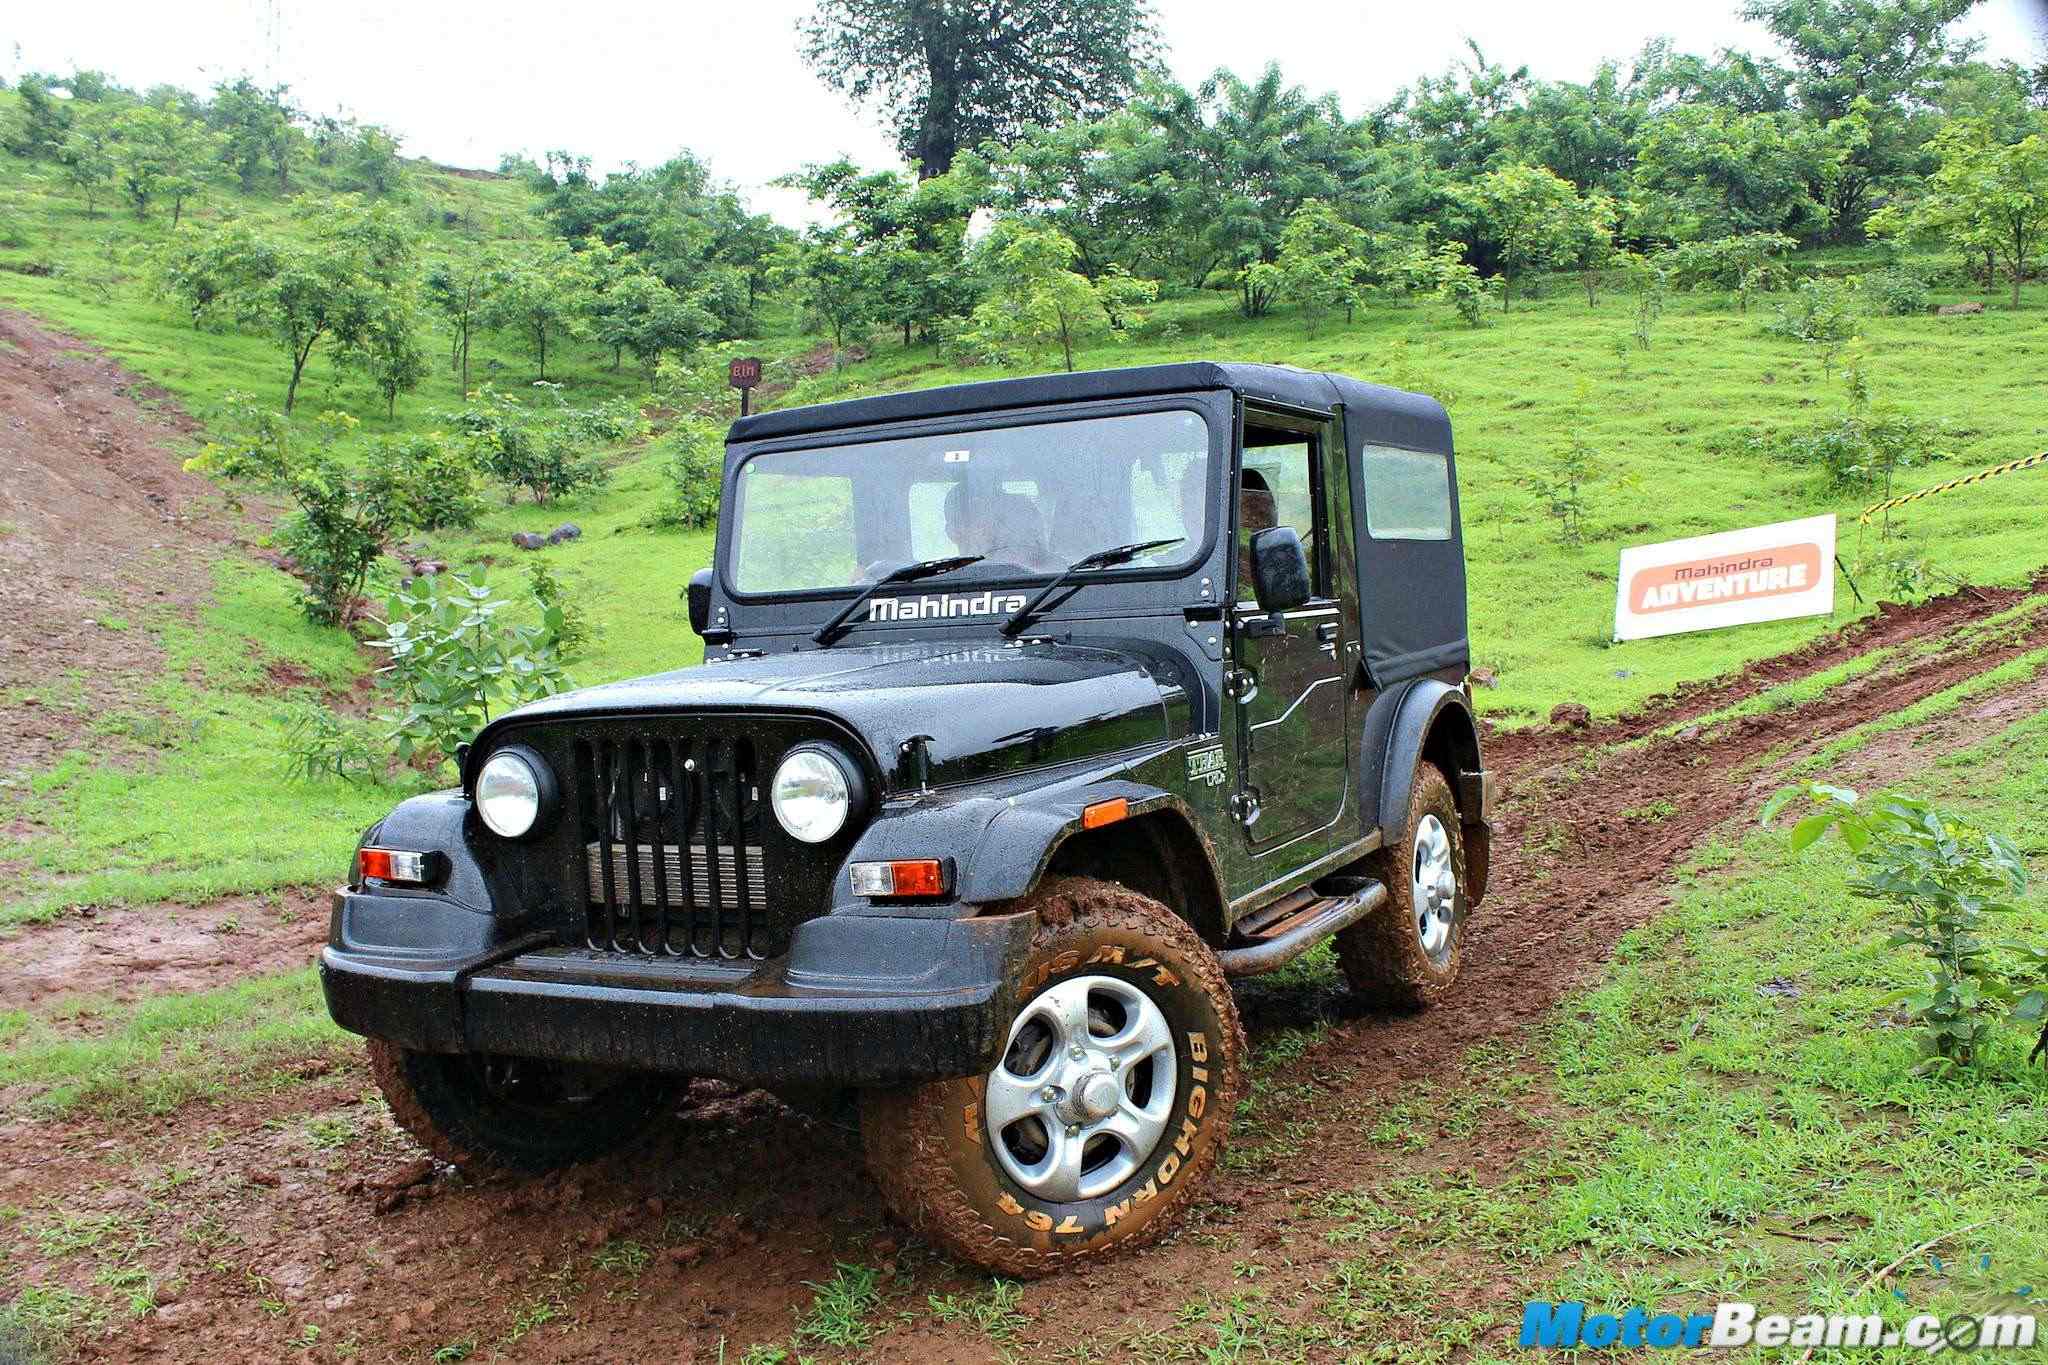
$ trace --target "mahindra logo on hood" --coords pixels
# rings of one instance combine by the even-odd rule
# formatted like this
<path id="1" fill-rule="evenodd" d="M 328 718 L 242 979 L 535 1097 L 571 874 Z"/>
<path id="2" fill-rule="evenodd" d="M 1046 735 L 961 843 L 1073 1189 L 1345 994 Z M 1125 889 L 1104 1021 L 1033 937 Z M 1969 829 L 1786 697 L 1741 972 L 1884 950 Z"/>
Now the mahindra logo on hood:
<path id="1" fill-rule="evenodd" d="M 998 591 L 975 594 L 938 594 L 875 599 L 869 603 L 867 620 L 871 622 L 890 622 L 1005 615 L 1015 612 L 1025 604 L 1027 597 L 1020 593 Z"/>

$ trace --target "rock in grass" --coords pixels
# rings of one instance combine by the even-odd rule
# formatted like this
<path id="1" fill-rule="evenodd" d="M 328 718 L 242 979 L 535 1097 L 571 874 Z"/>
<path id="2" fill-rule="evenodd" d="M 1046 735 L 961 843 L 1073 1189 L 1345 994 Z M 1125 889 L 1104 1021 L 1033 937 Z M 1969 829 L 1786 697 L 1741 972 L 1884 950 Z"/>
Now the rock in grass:
<path id="1" fill-rule="evenodd" d="M 564 523 L 552 531 L 547 537 L 547 544 L 557 544 L 580 537 L 582 533 L 579 526 L 573 523 Z"/>
<path id="2" fill-rule="evenodd" d="M 1982 302 L 1969 301 L 1960 303 L 1940 306 L 1935 310 L 1938 316 L 1949 316 L 1981 314 L 1986 310 Z"/>
<path id="3" fill-rule="evenodd" d="M 1588 706 L 1575 702 L 1564 702 L 1554 707 L 1549 716 L 1550 724 L 1560 728 L 1577 730 L 1589 727 L 1591 723 L 1591 716 Z"/>
<path id="4" fill-rule="evenodd" d="M 513 534 L 511 540 L 516 547 L 526 550 L 539 550 L 550 544 L 547 539 L 535 533 L 527 532 L 518 532 Z"/>

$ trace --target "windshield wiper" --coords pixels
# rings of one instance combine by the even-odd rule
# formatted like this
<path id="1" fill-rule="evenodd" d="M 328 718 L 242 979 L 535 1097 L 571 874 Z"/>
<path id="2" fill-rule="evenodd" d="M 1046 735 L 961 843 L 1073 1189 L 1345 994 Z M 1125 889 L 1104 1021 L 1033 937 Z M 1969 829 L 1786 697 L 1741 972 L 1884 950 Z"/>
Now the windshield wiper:
<path id="1" fill-rule="evenodd" d="M 913 562 L 891 571 L 873 582 L 814 633 L 813 638 L 818 645 L 827 645 L 846 629 L 846 623 L 885 586 L 919 580 L 945 574 L 981 561 L 983 555 L 956 555 Z"/>
<path id="2" fill-rule="evenodd" d="M 1128 544 L 1094 552 L 1075 561 L 1064 569 L 1007 619 L 1000 631 L 1006 638 L 1014 638 L 1039 611 L 1042 605 L 1075 574 L 1089 570 L 1119 565 L 1148 552 L 1180 543 L 1184 537 L 1172 537 Z"/>

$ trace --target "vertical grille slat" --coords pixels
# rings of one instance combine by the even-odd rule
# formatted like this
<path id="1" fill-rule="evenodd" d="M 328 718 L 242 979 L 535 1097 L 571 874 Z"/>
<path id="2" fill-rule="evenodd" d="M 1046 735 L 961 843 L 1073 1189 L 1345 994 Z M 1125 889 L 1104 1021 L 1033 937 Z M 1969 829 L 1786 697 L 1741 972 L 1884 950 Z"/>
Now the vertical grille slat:
<path id="1" fill-rule="evenodd" d="M 629 740 L 621 749 L 620 779 L 617 785 L 617 808 L 614 813 L 625 852 L 625 869 L 632 931 L 630 942 L 621 937 L 615 937 L 615 942 L 622 951 L 644 950 L 644 937 L 641 930 L 644 907 L 639 844 L 636 837 L 638 822 L 637 813 L 643 772 L 636 772 L 635 758 L 641 747 L 637 740 Z"/>
<path id="2" fill-rule="evenodd" d="M 753 741 L 741 735 L 708 740 L 639 734 L 575 739 L 568 767 L 576 787 L 571 804 L 582 831 L 585 908 L 578 937 L 593 950 L 641 955 L 726 960 L 762 959 L 784 950 L 793 923 L 825 909 L 817 892 L 794 905 L 771 905 L 770 833 L 759 807 L 757 778 L 766 761 Z M 789 856 L 777 845 L 775 858 Z"/>
<path id="3" fill-rule="evenodd" d="M 579 743 L 579 794 L 585 828 L 596 827 L 601 858 L 601 897 L 593 896 L 602 906 L 602 920 L 591 923 L 588 940 L 593 949 L 615 949 L 615 907 L 618 903 L 614 880 L 614 860 L 610 837 L 609 798 L 611 775 L 608 754 L 602 757 L 590 743 Z"/>
<path id="4" fill-rule="evenodd" d="M 747 813 L 748 772 L 742 758 L 740 742 L 734 741 L 731 770 L 735 839 L 735 845 L 742 849 L 749 847 Z M 732 951 L 727 955 L 735 957 L 751 953 L 753 944 L 748 906 L 746 859 L 736 858 L 734 871 L 737 930 Z"/>
<path id="5" fill-rule="evenodd" d="M 643 938 L 643 949 L 651 953 L 667 954 L 670 950 L 670 937 L 673 927 L 670 911 L 668 865 L 666 849 L 669 842 L 664 836 L 664 817 L 673 804 L 667 773 L 669 747 L 665 741 L 656 740 L 648 744 L 646 751 L 647 780 L 656 797 L 656 805 L 652 822 L 655 854 L 651 859 L 654 886 L 656 937 L 651 943 Z"/>
<path id="6" fill-rule="evenodd" d="M 716 770 L 719 754 L 730 754 L 730 746 L 714 744 L 705 747 L 706 771 L 700 775 L 700 789 L 705 797 L 703 817 L 704 835 L 703 845 L 707 851 L 722 848 L 721 829 L 722 822 L 717 799 Z M 709 946 L 700 953 L 705 956 L 723 956 L 725 897 L 719 857 L 707 857 L 707 879 L 709 883 L 711 909 Z"/>
<path id="7" fill-rule="evenodd" d="M 678 849 L 687 850 L 690 846 L 690 821 L 692 805 L 685 766 L 688 747 L 686 741 L 676 740 L 669 748 L 665 778 L 674 797 L 669 808 L 672 842 Z M 670 955 L 685 956 L 690 953 L 690 922 L 694 912 L 695 890 L 690 857 L 679 857 L 678 862 L 678 917 L 669 924 L 666 945 Z"/>

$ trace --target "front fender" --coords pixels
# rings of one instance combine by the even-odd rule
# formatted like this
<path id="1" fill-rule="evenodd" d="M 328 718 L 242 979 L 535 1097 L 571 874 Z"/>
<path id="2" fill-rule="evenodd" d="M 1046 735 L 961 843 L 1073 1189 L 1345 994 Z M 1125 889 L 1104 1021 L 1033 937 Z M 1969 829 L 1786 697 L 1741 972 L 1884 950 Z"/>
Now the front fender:
<path id="1" fill-rule="evenodd" d="M 1198 828 L 1193 813 L 1179 797 L 1152 785 L 1114 778 L 1010 804 L 989 826 L 962 877 L 961 900 L 972 902 L 1008 901 L 1029 893 L 1051 865 L 1064 842 L 1084 832 L 1083 813 L 1087 807 L 1115 799 L 1127 801 L 1126 821 L 1166 812 L 1192 828 Z M 1212 886 L 1221 886 L 1220 871 L 1207 844 L 1198 839 L 1193 841 L 1206 865 L 1201 870 Z M 1098 829 L 1114 830 L 1113 824 Z"/>

